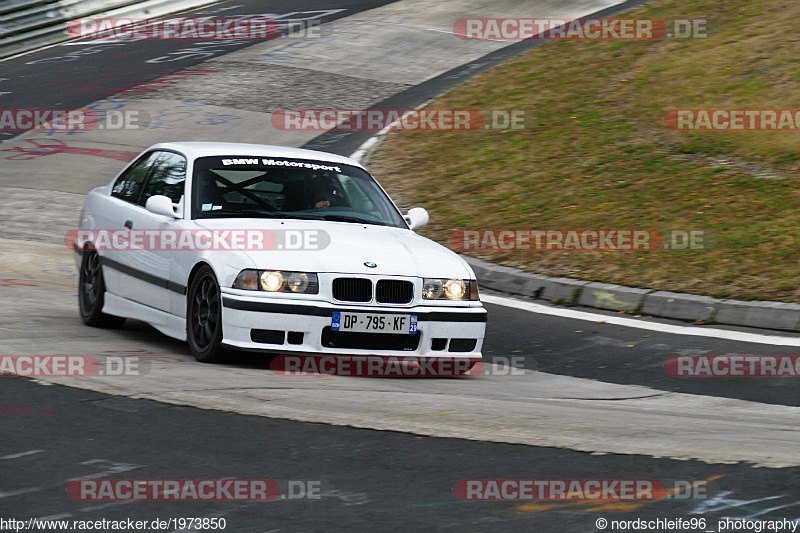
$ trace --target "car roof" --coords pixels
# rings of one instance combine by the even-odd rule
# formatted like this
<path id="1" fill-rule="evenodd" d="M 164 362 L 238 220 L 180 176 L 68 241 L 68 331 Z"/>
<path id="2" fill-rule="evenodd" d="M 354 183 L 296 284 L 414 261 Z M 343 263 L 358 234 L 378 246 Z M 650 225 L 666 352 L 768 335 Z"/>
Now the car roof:
<path id="1" fill-rule="evenodd" d="M 364 168 L 361 164 L 347 157 L 325 152 L 304 149 L 270 145 L 239 143 L 205 142 L 170 142 L 153 145 L 147 150 L 162 149 L 170 149 L 178 151 L 191 158 L 195 158 L 211 156 L 235 156 L 244 157 L 248 156 L 263 157 L 275 157 L 314 160 L 326 162 L 352 165 L 360 168 Z"/>

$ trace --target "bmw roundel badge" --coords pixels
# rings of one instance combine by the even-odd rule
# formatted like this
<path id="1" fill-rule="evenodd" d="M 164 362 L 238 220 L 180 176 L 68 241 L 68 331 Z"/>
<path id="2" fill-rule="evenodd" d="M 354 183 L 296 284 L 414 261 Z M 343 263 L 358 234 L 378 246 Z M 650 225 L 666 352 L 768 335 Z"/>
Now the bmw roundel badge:
<path id="1" fill-rule="evenodd" d="M 364 265 L 368 267 L 369 268 L 376 268 L 377 266 L 377 264 L 376 263 L 367 261 L 368 262 L 364 262 Z"/>

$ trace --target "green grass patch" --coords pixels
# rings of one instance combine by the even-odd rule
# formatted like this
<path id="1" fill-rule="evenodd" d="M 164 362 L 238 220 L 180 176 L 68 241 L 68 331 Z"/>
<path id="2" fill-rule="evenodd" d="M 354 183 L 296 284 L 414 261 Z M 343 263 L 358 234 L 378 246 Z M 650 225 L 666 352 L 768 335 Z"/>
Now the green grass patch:
<path id="1" fill-rule="evenodd" d="M 369 161 L 376 176 L 402 206 L 424 205 L 431 213 L 431 224 L 420 232 L 445 244 L 454 229 L 631 228 L 669 230 L 704 230 L 710 237 L 704 250 L 646 252 L 528 251 L 479 252 L 478 257 L 546 274 L 734 298 L 796 301 L 800 300 L 800 132 L 687 132 L 668 129 L 663 120 L 668 109 L 706 108 L 800 109 L 800 40 L 795 39 L 794 21 L 800 16 L 800 3 L 774 0 L 671 0 L 656 2 L 621 15 L 626 18 L 711 19 L 715 29 L 707 39 L 665 40 L 640 42 L 564 41 L 546 43 L 464 84 L 429 104 L 430 108 L 525 110 L 537 114 L 536 125 L 523 131 L 399 132 L 390 134 Z"/>

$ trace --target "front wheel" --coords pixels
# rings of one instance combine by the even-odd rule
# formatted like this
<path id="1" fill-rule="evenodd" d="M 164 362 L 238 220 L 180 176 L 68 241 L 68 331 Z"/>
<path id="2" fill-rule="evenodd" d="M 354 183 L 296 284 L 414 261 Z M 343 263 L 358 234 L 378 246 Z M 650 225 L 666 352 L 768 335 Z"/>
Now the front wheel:
<path id="1" fill-rule="evenodd" d="M 226 360 L 226 354 L 221 345 L 223 336 L 222 331 L 221 302 L 220 289 L 212 269 L 204 265 L 197 273 L 189 289 L 187 303 L 187 338 L 191 353 L 199 361 L 205 363 L 217 363 Z"/>
<path id="2" fill-rule="evenodd" d="M 102 312 L 104 304 L 105 290 L 104 280 L 99 256 L 95 250 L 86 250 L 83 254 L 79 276 L 78 296 L 81 319 L 88 326 L 104 328 L 112 328 L 119 327 L 125 322 L 125 318 L 109 315 Z"/>

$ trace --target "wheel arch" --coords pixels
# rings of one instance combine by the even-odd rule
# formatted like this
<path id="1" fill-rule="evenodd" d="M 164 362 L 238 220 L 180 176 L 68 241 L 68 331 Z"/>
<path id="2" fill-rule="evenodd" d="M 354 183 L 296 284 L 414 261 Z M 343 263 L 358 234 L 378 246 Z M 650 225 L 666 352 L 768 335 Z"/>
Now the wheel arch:
<path id="1" fill-rule="evenodd" d="M 192 268 L 189 274 L 186 287 L 187 293 L 187 298 L 190 289 L 200 269 L 204 266 L 210 268 L 217 280 L 218 285 L 220 283 L 219 276 L 213 266 L 209 262 L 202 260 L 196 263 Z"/>

